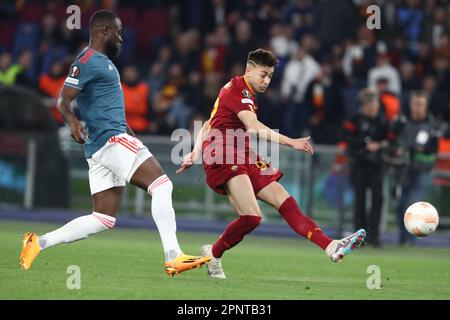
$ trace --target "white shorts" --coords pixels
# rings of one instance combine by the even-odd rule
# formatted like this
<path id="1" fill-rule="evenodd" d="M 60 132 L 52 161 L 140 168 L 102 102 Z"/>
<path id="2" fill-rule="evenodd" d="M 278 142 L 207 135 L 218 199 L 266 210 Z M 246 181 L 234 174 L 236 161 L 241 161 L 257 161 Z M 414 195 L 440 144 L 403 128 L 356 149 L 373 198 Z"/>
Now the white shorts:
<path id="1" fill-rule="evenodd" d="M 125 186 L 139 166 L 152 155 L 147 148 L 140 140 L 125 133 L 111 137 L 105 145 L 99 150 L 93 154 L 91 158 L 87 159 L 89 167 L 89 180 L 91 195 L 117 186 Z"/>

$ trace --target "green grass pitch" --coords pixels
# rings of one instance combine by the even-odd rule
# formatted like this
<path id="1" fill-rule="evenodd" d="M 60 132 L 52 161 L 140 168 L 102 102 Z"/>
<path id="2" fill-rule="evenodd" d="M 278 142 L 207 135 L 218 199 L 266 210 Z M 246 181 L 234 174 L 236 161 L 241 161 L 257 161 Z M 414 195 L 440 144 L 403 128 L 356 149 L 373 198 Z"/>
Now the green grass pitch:
<path id="1" fill-rule="evenodd" d="M 24 231 L 34 231 L 40 234 L 55 229 L 56 225 L 3 221 L 0 224 L 0 299 L 162 299 L 169 300 L 200 299 L 204 300 L 237 299 L 287 300 L 310 299 L 450 299 L 450 250 L 441 248 L 389 247 L 378 250 L 365 248 L 351 254 L 340 263 L 332 263 L 318 247 L 301 239 L 284 239 L 249 236 L 236 247 L 224 255 L 223 266 L 228 278 L 224 281 L 207 278 L 205 265 L 200 269 L 191 270 L 171 278 L 164 273 L 162 248 L 158 234 L 155 230 L 121 229 L 106 232 L 72 244 L 63 244 L 41 252 L 30 271 L 20 270 L 18 265 L 21 246 L 21 236 Z M 215 240 L 218 235 L 207 233 L 189 233 L 179 232 L 178 236 L 184 252 L 196 255 L 201 245 Z M 81 275 L 81 289 L 67 289 L 68 276 L 67 270 L 70 265 L 79 266 Z M 366 282 L 372 274 L 366 271 L 371 264 L 380 267 L 381 288 L 369 290 Z"/>

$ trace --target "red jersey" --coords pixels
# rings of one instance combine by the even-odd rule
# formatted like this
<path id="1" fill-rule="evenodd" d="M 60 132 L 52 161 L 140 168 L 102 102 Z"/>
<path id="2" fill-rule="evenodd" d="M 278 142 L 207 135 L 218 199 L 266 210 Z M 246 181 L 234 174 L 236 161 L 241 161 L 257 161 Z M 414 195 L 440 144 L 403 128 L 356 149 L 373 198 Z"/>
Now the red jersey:
<path id="1" fill-rule="evenodd" d="M 240 120 L 237 115 L 240 111 L 247 110 L 257 113 L 258 108 L 256 102 L 254 93 L 249 84 L 248 85 L 243 76 L 237 76 L 232 79 L 221 89 L 214 105 L 214 107 L 210 117 L 210 129 L 216 128 L 223 132 L 227 129 L 241 129 L 245 130 L 245 126 Z"/>
<path id="2" fill-rule="evenodd" d="M 257 107 L 254 92 L 246 82 L 243 76 L 239 76 L 233 78 L 222 88 L 216 101 L 210 118 L 210 131 L 208 136 L 203 143 L 203 150 L 204 160 L 210 163 L 221 163 L 234 162 L 245 163 L 252 162 L 256 156 L 252 152 L 253 159 L 248 159 L 249 155 L 250 137 L 246 130 L 245 126 L 237 116 L 240 111 L 248 110 L 257 113 Z M 228 155 L 228 160 L 225 159 Z"/>
<path id="3" fill-rule="evenodd" d="M 255 94 L 242 75 L 233 78 L 222 88 L 216 101 L 210 119 L 210 131 L 208 136 L 203 143 L 203 164 L 206 174 L 206 182 L 211 188 L 220 194 L 226 194 L 224 187 L 227 181 L 236 176 L 242 174 L 248 175 L 251 181 L 255 194 L 274 181 L 278 181 L 282 177 L 283 173 L 276 169 L 272 168 L 269 164 L 250 149 L 250 140 L 244 124 L 237 116 L 240 111 L 248 110 L 257 114 L 258 109 L 255 98 Z"/>

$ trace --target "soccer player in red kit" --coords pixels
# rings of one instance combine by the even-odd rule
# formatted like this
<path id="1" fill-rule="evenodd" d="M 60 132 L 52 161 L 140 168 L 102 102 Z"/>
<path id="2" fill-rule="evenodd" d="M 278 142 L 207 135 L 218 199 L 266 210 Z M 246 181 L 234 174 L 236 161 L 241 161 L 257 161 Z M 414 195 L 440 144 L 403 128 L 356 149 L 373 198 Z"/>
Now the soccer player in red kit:
<path id="1" fill-rule="evenodd" d="M 259 49 L 248 53 L 245 75 L 235 77 L 222 88 L 216 101 L 209 120 L 205 122 L 197 138 L 193 151 L 184 157 L 180 168 L 177 173 L 184 171 L 193 165 L 201 153 L 206 174 L 206 182 L 217 193 L 228 196 L 229 201 L 239 217 L 230 223 L 217 241 L 211 245 L 204 245 L 201 249 L 201 253 L 213 257 L 208 267 L 208 275 L 214 278 L 225 278 L 221 263 L 221 258 L 224 252 L 239 243 L 244 237 L 258 226 L 261 220 L 261 212 L 256 199 L 262 200 L 277 209 L 293 230 L 322 248 L 331 260 L 337 262 L 364 242 L 366 233 L 363 228 L 350 236 L 340 240 L 334 240 L 326 236 L 318 226 L 308 217 L 304 215 L 295 200 L 278 181 L 284 175 L 253 152 L 247 139 L 235 139 L 232 132 L 254 130 L 258 136 L 309 154 L 313 154 L 313 148 L 309 141 L 309 137 L 293 139 L 278 133 L 261 123 L 257 118 L 258 106 L 255 99 L 255 95 L 266 91 L 278 62 L 277 58 L 268 50 Z"/>

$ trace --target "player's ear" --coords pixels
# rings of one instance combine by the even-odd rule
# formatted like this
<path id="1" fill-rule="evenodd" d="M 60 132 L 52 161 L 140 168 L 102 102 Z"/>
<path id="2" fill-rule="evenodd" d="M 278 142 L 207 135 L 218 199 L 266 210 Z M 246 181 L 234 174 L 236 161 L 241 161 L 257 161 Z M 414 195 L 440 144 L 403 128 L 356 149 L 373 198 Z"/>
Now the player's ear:
<path id="1" fill-rule="evenodd" d="M 245 73 L 247 74 L 253 70 L 255 66 L 251 63 L 247 63 L 246 66 L 246 68 Z"/>

